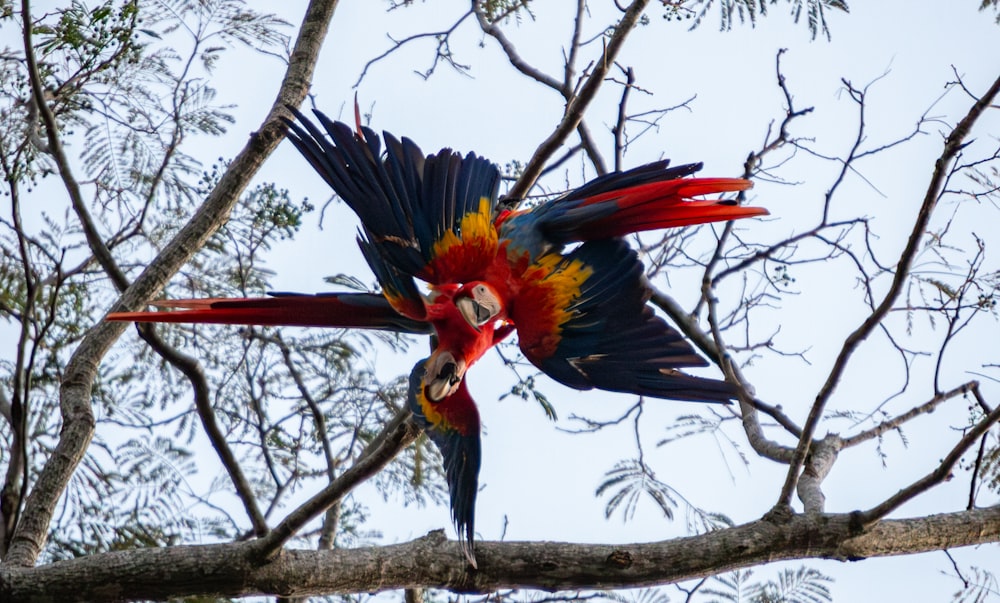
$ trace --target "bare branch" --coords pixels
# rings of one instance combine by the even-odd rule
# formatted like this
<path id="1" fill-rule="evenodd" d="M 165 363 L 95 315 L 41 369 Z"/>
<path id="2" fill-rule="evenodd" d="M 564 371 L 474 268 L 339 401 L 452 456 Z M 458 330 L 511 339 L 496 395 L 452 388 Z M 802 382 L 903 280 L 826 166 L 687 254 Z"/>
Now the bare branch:
<path id="1" fill-rule="evenodd" d="M 873 508 L 858 514 L 863 525 L 869 525 L 885 517 L 911 499 L 950 478 L 953 468 L 963 454 L 981 437 L 1000 420 L 1000 405 L 969 429 L 942 460 L 938 467 L 931 472 L 895 494 Z M 969 386 L 969 390 L 978 390 L 978 382 L 972 382 Z"/>
<path id="2" fill-rule="evenodd" d="M 353 87 L 358 88 L 372 66 L 399 50 L 409 43 L 420 39 L 433 38 L 438 41 L 438 46 L 434 61 L 430 67 L 422 73 L 417 73 L 426 79 L 432 75 L 440 59 L 444 58 L 452 66 L 461 73 L 468 72 L 469 66 L 461 65 L 454 61 L 448 47 L 448 40 L 454 32 L 474 11 L 468 10 L 461 17 L 446 30 L 434 32 L 426 32 L 409 36 L 400 40 L 389 39 L 394 43 L 388 50 L 366 62 L 360 74 Z"/>
<path id="3" fill-rule="evenodd" d="M 907 422 L 923 414 L 930 414 L 942 403 L 958 396 L 967 394 L 978 389 L 973 381 L 959 386 L 953 389 L 935 396 L 923 404 L 915 407 L 904 413 L 881 423 L 873 428 L 844 439 L 843 447 L 848 448 L 878 437 L 891 430 L 898 428 Z"/>
<path id="4" fill-rule="evenodd" d="M 565 141 L 571 131 L 575 130 L 582 119 L 587 107 L 595 96 L 628 35 L 636 25 L 649 0 L 634 0 L 617 24 L 607 43 L 601 58 L 597 61 L 578 94 L 569 101 L 562 119 L 557 127 L 538 147 L 527 163 L 521 176 L 508 193 L 508 199 L 518 200 L 524 197 L 534 184 L 548 160 Z"/>
<path id="5" fill-rule="evenodd" d="M 192 387 L 195 405 L 199 418 L 212 446 L 229 476 L 251 523 L 254 535 L 264 535 L 268 529 L 266 521 L 258 505 L 254 492 L 216 419 L 216 415 L 212 406 L 209 386 L 199 361 L 167 345 L 160 337 L 153 323 L 138 323 L 137 327 L 141 336 L 157 353 L 185 375 Z"/>
<path id="6" fill-rule="evenodd" d="M 421 431 L 412 420 L 412 416 L 409 410 L 403 409 L 385 427 L 376 439 L 372 441 L 354 464 L 322 490 L 292 512 L 270 532 L 265 536 L 254 542 L 254 554 L 262 559 L 274 557 L 296 532 L 340 500 L 355 487 L 375 474 L 393 459 L 402 450 L 416 439 Z"/>
<path id="7" fill-rule="evenodd" d="M 715 342 L 710 338 L 695 324 L 693 319 L 673 299 L 659 291 L 654 290 L 651 302 L 668 314 L 671 319 L 692 342 L 708 356 L 721 364 L 728 377 L 732 378 L 734 383 L 740 384 L 744 394 L 740 399 L 742 418 L 751 446 L 758 454 L 775 461 L 787 463 L 791 460 L 793 449 L 777 444 L 765 436 L 754 408 L 760 408 L 778 421 L 786 430 L 795 433 L 799 431 L 794 424 L 779 408 L 767 405 L 757 400 L 751 393 L 751 387 L 736 364 L 727 357 L 721 358 Z"/>
<path id="8" fill-rule="evenodd" d="M 621 68 L 625 75 L 626 79 L 619 104 L 618 116 L 613 131 L 615 142 L 615 170 L 622 170 L 622 163 L 624 148 L 624 134 L 627 117 L 626 108 L 629 95 L 635 82 L 634 70 L 630 67 L 626 69 Z"/>
<path id="9" fill-rule="evenodd" d="M 522 58 L 514 45 L 494 22 L 490 21 L 484 10 L 483 3 L 473 0 L 473 9 L 480 27 L 483 32 L 496 40 L 507 57 L 511 65 L 521 73 L 547 87 L 561 93 L 566 89 L 564 83 L 540 71 Z M 578 28 L 581 15 L 578 11 L 577 18 Z M 568 60 L 566 65 L 572 64 Z"/>

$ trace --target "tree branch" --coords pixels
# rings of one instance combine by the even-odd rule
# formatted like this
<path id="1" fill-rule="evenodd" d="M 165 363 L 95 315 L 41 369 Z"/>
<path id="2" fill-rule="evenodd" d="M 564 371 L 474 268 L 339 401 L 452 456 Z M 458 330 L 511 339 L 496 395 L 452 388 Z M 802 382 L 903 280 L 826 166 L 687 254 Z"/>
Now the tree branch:
<path id="1" fill-rule="evenodd" d="M 995 424 L 1000 420 L 1000 405 L 969 429 L 935 469 L 927 475 L 901 490 L 875 507 L 861 514 L 861 520 L 867 525 L 884 517 L 911 499 L 948 479 L 955 465 L 966 451 Z M 973 382 L 968 387 L 973 390 L 978 390 L 978 382 Z"/>
<path id="2" fill-rule="evenodd" d="M 883 422 L 870 429 L 844 439 L 843 448 L 851 447 L 880 436 L 886 432 L 898 428 L 903 424 L 920 415 L 932 413 L 942 403 L 960 395 L 965 395 L 974 389 L 979 390 L 974 381 L 959 386 L 953 389 L 935 396 L 923 404 L 915 407 L 904 413 Z"/>
<path id="3" fill-rule="evenodd" d="M 470 571 L 461 562 L 460 546 L 437 531 L 411 542 L 383 547 L 326 551 L 287 550 L 260 565 L 254 563 L 255 542 L 157 548 L 100 554 L 29 569 L 0 566 L 0 598 L 14 603 L 44 596 L 50 600 L 91 602 L 174 598 L 199 594 L 228 597 L 275 594 L 287 597 L 379 592 L 410 588 L 431 588 L 470 593 L 486 593 L 509 588 L 554 590 L 629 588 L 669 584 L 774 561 L 809 558 L 854 561 L 867 558 L 924 552 L 1000 541 L 1000 506 L 909 519 L 883 520 L 862 533 L 855 514 L 798 515 L 781 524 L 762 520 L 702 535 L 654 543 L 602 545 L 537 542 L 478 542 L 479 571 Z"/>
<path id="4" fill-rule="evenodd" d="M 546 162 L 565 141 L 571 132 L 577 129 L 589 104 L 595 97 L 627 37 L 637 23 L 649 0 L 633 0 L 612 33 L 601 57 L 594 65 L 592 71 L 576 96 L 569 100 L 563 118 L 555 129 L 538 147 L 525 166 L 521 176 L 507 195 L 509 199 L 519 200 L 527 194 L 541 173 Z"/>

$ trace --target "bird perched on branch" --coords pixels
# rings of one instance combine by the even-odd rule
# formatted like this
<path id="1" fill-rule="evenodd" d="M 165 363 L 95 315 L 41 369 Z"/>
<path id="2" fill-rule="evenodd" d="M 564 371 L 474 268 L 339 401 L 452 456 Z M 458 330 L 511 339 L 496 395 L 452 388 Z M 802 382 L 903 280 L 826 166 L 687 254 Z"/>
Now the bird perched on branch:
<path id="1" fill-rule="evenodd" d="M 526 210 L 502 209 L 499 200 L 500 171 L 493 163 L 472 153 L 463 156 L 447 148 L 427 155 L 411 140 L 335 122 L 316 111 L 319 126 L 291 108 L 299 123 L 287 120 L 290 141 L 361 220 L 359 244 L 382 289 L 382 294 L 347 293 L 310 296 L 284 294 L 257 299 L 163 301 L 159 305 L 174 311 L 113 313 L 109 320 L 355 327 L 435 335 L 431 356 L 417 363 L 410 375 L 408 401 L 414 416 L 442 452 L 452 514 L 468 561 L 474 568 L 474 515 L 480 460 L 479 415 L 464 378 L 467 371 L 488 349 L 516 330 L 523 355 L 553 379 L 576 389 L 599 389 L 681 400 L 724 403 L 735 397 L 735 388 L 726 382 L 683 374 L 680 369 L 707 365 L 684 338 L 647 305 L 651 292 L 637 254 L 619 237 L 630 233 L 764 215 L 768 211 L 721 199 L 697 200 L 692 197 L 747 190 L 751 182 L 734 178 L 693 178 L 701 164 L 670 167 L 666 160 L 603 176 L 554 199 Z M 415 281 L 425 281 L 426 293 Z"/>

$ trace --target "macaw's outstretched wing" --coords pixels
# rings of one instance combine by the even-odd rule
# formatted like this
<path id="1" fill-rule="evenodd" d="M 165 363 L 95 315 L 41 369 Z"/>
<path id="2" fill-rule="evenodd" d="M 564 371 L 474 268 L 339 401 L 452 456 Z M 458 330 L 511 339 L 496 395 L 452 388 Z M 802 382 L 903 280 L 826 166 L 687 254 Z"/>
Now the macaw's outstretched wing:
<path id="1" fill-rule="evenodd" d="M 480 424 L 478 411 L 463 379 L 454 393 L 434 403 L 425 392 L 424 379 L 426 359 L 415 364 L 410 376 L 408 398 L 409 406 L 417 422 L 437 446 L 443 458 L 445 473 L 450 495 L 450 507 L 464 554 L 472 567 L 477 567 L 474 550 L 474 531 L 475 503 L 478 490 L 478 477 L 481 460 Z"/>
<path id="2" fill-rule="evenodd" d="M 186 323 L 239 324 L 271 326 L 307 326 L 350 328 L 365 328 L 415 334 L 428 334 L 434 332 L 430 324 L 400 315 L 382 295 L 367 293 L 327 293 L 315 295 L 275 293 L 268 297 L 257 298 L 165 300 L 152 304 L 169 311 L 118 312 L 109 314 L 106 319 L 117 321 Z"/>
<path id="3" fill-rule="evenodd" d="M 399 140 L 388 133 L 383 134 L 387 153 L 383 159 L 379 137 L 369 128 L 361 128 L 363 139 L 345 124 L 333 121 L 317 110 L 315 114 L 326 133 L 295 109 L 289 108 L 300 122 L 286 121 L 289 128 L 288 138 L 333 189 L 359 216 L 367 239 L 394 268 L 404 275 L 416 277 L 434 284 L 469 281 L 479 277 L 496 255 L 497 237 L 493 222 L 500 180 L 499 170 L 493 163 L 472 153 L 463 156 L 447 148 L 426 156 L 414 142 L 407 138 Z"/>
<path id="4" fill-rule="evenodd" d="M 756 216 L 768 214 L 767 209 L 741 206 L 730 200 L 692 200 L 696 196 L 746 190 L 753 185 L 749 180 L 735 178 L 688 178 L 703 167 L 700 163 L 669 167 L 669 161 L 660 161 L 625 171 L 601 176 L 578 188 L 527 212 L 516 214 L 509 219 L 510 225 L 503 228 L 503 236 L 525 238 L 525 243 L 515 240 L 515 244 L 531 250 L 533 243 L 540 241 L 559 246 L 572 242 L 609 238 L 638 232 Z"/>
<path id="5" fill-rule="evenodd" d="M 594 388 L 671 399 L 710 402 L 725 402 L 735 397 L 735 389 L 725 382 L 682 374 L 678 369 L 707 365 L 680 333 L 665 323 L 647 304 L 649 292 L 638 256 L 619 238 L 584 243 L 563 258 L 554 254 L 542 257 L 525 275 L 525 282 L 513 305 L 511 318 L 516 326 L 522 351 L 529 360 L 554 379 L 577 390 Z"/>

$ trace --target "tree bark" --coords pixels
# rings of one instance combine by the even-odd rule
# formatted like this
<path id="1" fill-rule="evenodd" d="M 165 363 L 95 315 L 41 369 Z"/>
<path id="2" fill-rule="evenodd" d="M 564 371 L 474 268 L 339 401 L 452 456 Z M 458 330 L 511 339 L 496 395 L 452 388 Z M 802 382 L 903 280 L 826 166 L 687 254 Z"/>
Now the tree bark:
<path id="1" fill-rule="evenodd" d="M 411 588 L 432 588 L 469 593 L 485 593 L 500 589 L 525 588 L 547 590 L 598 589 L 654 586 L 689 580 L 772 561 L 819 558 L 853 561 L 874 557 L 910 554 L 1000 541 L 1000 505 L 994 507 L 907 519 L 884 520 L 863 531 L 855 514 L 797 515 L 782 523 L 762 520 L 698 536 L 644 544 L 604 545 L 537 542 L 484 542 L 477 545 L 480 570 L 466 569 L 458 542 L 447 541 L 440 530 L 410 542 L 386 547 L 317 551 L 285 550 L 271 560 L 255 565 L 254 543 L 185 546 L 109 553 L 32 568 L 0 568 L 0 599 L 6 603 L 46 601 L 124 601 L 201 595 L 216 596 L 280 595 L 287 597 L 375 592 Z"/>

